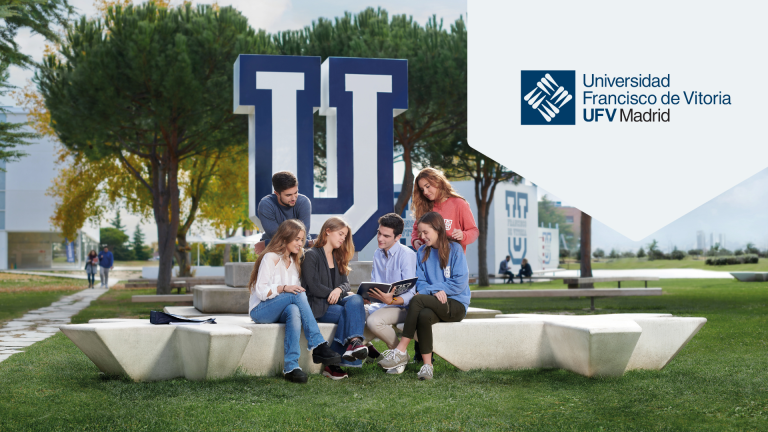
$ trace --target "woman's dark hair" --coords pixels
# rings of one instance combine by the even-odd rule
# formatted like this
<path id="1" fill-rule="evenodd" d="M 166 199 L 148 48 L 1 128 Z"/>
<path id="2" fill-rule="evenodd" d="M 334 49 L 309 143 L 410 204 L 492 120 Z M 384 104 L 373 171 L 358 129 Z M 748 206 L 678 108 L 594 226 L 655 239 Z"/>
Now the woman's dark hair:
<path id="1" fill-rule="evenodd" d="M 401 216 L 395 213 L 388 213 L 378 219 L 378 222 L 381 226 L 393 229 L 394 236 L 396 237 L 403 233 L 404 227 L 404 222 Z"/>
<path id="2" fill-rule="evenodd" d="M 272 177 L 272 182 L 274 190 L 278 193 L 281 193 L 286 190 L 297 186 L 298 182 L 296 176 L 292 173 L 288 171 L 283 171 L 275 173 Z"/>
<path id="3" fill-rule="evenodd" d="M 442 215 L 436 212 L 426 212 L 419 220 L 417 225 L 424 224 L 429 226 L 438 233 L 437 243 L 431 247 L 426 247 L 422 262 L 426 262 L 429 257 L 433 247 L 438 250 L 440 265 L 441 268 L 446 268 L 448 264 L 450 252 L 450 241 L 446 233 L 445 223 Z"/>
<path id="4" fill-rule="evenodd" d="M 91 250 L 88 255 L 88 257 L 93 257 L 97 256 L 97 254 L 95 250 Z"/>

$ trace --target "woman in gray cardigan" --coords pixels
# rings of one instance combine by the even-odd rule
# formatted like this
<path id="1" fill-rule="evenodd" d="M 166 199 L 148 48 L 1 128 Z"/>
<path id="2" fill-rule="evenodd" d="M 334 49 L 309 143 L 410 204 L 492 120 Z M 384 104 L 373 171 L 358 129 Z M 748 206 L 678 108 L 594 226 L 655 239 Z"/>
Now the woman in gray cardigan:
<path id="1" fill-rule="evenodd" d="M 339 324 L 330 348 L 342 355 L 342 366 L 361 367 L 362 361 L 368 354 L 367 349 L 362 343 L 366 317 L 363 299 L 358 295 L 350 295 L 348 276 L 350 270 L 349 263 L 355 251 L 349 225 L 340 217 L 331 217 L 323 225 L 313 248 L 306 252 L 301 268 L 302 274 L 301 283 L 306 292 L 312 312 L 318 323 L 330 323 Z M 323 375 L 336 380 L 349 376 L 338 366 L 330 365 L 325 368 Z"/>

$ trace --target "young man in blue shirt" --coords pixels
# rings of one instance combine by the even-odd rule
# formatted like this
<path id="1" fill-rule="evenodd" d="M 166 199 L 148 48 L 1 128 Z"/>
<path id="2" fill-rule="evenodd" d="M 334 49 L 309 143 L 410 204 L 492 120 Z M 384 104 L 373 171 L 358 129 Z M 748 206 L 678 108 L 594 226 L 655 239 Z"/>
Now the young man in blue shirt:
<path id="1" fill-rule="evenodd" d="M 505 283 L 512 284 L 513 282 L 514 274 L 509 270 L 508 265 L 508 264 L 510 260 L 510 256 L 506 256 L 506 259 L 501 262 L 500 265 L 499 270 L 499 274 L 501 274 L 507 276 L 507 279 L 505 279 Z"/>
<path id="2" fill-rule="evenodd" d="M 266 196 L 260 201 L 257 210 L 258 216 L 264 231 L 261 242 L 257 243 L 255 247 L 255 253 L 260 254 L 274 235 L 282 222 L 289 219 L 300 219 L 307 229 L 307 243 L 305 247 L 313 246 L 309 234 L 311 218 L 311 202 L 308 197 L 298 192 L 298 181 L 295 175 L 288 171 L 282 171 L 274 174 L 272 178 L 274 193 Z"/>
<path id="3" fill-rule="evenodd" d="M 404 225 L 403 219 L 395 213 L 390 213 L 380 217 L 377 235 L 378 248 L 374 253 L 371 281 L 390 284 L 399 281 L 416 277 L 416 252 L 400 243 Z M 395 296 L 391 293 L 384 293 L 374 289 L 368 294 L 382 303 L 374 302 L 366 306 L 369 314 L 366 323 L 366 340 L 377 338 L 387 345 L 390 350 L 396 347 L 399 341 L 392 326 L 404 322 L 410 300 L 416 294 L 413 288 L 399 296 Z M 368 348 L 372 358 L 378 357 L 376 350 L 371 352 L 372 344 Z M 395 368 L 393 373 L 401 373 L 404 368 Z"/>
<path id="4" fill-rule="evenodd" d="M 113 267 L 114 261 L 113 254 L 109 250 L 107 245 L 104 245 L 103 251 L 98 256 L 99 260 L 100 272 L 101 288 L 108 288 L 108 276 L 109 272 Z"/>

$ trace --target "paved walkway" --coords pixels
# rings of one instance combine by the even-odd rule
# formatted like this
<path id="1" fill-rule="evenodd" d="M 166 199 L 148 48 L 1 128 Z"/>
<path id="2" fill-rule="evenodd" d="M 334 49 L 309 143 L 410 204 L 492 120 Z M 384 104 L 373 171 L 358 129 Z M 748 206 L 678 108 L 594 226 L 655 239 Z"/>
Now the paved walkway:
<path id="1" fill-rule="evenodd" d="M 86 289 L 72 295 L 66 296 L 46 307 L 30 311 L 23 316 L 6 323 L 4 327 L 0 328 L 0 362 L 36 342 L 44 340 L 59 331 L 59 326 L 70 323 L 71 317 L 90 305 L 92 301 L 108 291 L 108 289 Z M 80 276 L 70 275 L 76 279 L 86 279 L 86 276 Z M 117 283 L 116 279 L 108 284 L 112 286 Z M 41 274 L 45 276 L 52 276 L 49 274 Z"/>
<path id="2" fill-rule="evenodd" d="M 735 279 L 727 271 L 714 271 L 698 269 L 630 269 L 628 270 L 593 270 L 593 277 L 640 277 L 644 276 L 653 277 L 658 277 L 661 279 Z M 579 270 L 567 270 L 556 273 L 558 277 L 575 277 L 579 275 Z"/>

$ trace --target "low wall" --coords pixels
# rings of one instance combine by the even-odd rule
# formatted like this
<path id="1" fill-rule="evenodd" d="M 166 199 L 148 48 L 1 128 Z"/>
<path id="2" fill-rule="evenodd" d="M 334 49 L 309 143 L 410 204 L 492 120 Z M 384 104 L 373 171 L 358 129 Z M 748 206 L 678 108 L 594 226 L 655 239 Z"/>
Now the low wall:
<path id="1" fill-rule="evenodd" d="M 219 267 L 205 266 L 192 266 L 191 268 L 196 278 L 197 277 L 224 277 L 225 275 L 223 266 Z M 159 270 L 159 267 L 142 267 L 142 278 L 147 279 L 157 279 Z M 178 275 L 179 268 L 176 265 L 173 269 L 172 276 L 174 277 Z"/>

